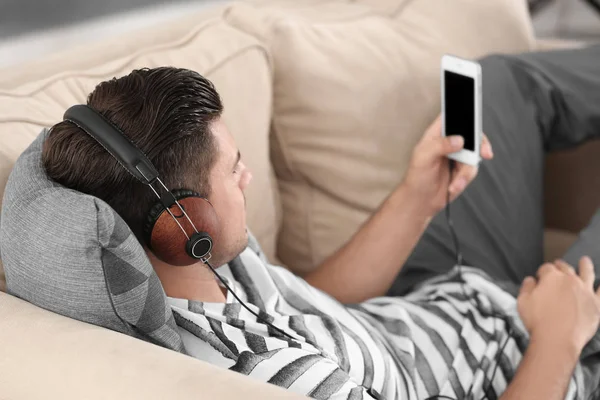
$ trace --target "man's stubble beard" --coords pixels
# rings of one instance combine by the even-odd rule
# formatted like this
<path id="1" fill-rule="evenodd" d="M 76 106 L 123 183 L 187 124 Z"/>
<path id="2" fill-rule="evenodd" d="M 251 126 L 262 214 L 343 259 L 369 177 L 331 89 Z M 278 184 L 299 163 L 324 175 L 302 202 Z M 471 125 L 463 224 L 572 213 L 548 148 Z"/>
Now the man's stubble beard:
<path id="1" fill-rule="evenodd" d="M 223 254 L 222 259 L 214 260 L 219 262 L 215 265 L 221 266 L 228 263 L 240 255 L 244 251 L 248 244 L 248 233 L 246 229 L 243 235 L 241 235 L 239 239 L 228 248 Z"/>

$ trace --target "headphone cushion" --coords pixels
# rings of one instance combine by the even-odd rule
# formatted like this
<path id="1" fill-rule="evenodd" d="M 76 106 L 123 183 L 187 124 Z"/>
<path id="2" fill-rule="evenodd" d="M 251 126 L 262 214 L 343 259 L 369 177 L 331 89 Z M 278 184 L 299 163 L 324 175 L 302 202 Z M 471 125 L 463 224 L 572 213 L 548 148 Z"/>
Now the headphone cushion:
<path id="1" fill-rule="evenodd" d="M 150 210 L 147 215 L 144 225 L 144 238 L 147 246 L 150 247 L 151 235 L 153 229 L 156 222 L 163 212 L 167 211 L 166 210 L 160 201 L 157 201 Z M 205 198 L 196 192 L 188 189 L 177 189 L 171 191 L 177 201 L 187 197 L 192 197 Z"/>

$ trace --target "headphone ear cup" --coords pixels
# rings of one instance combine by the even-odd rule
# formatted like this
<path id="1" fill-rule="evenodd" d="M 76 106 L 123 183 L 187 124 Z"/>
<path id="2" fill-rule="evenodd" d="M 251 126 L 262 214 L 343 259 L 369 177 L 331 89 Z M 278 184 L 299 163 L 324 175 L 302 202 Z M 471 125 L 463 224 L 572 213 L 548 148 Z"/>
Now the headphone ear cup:
<path id="1" fill-rule="evenodd" d="M 157 201 L 150 210 L 147 214 L 145 223 L 144 224 L 144 239 L 147 246 L 151 248 L 151 237 L 152 231 L 156 222 L 163 212 L 167 212 L 161 202 Z M 200 194 L 194 191 L 187 189 L 178 189 L 170 191 L 173 195 L 178 201 L 186 197 L 194 196 L 196 197 L 203 198 Z M 178 213 L 173 214 L 177 215 L 181 212 L 175 204 L 175 208 L 177 208 Z"/>
<path id="2" fill-rule="evenodd" d="M 218 218 L 211 203 L 197 193 L 188 189 L 171 191 L 192 221 L 198 231 L 198 234 L 176 204 L 170 207 L 171 211 L 191 239 L 187 239 L 174 219 L 160 203 L 154 206 L 149 213 L 146 228 L 147 243 L 149 247 L 158 258 L 171 265 L 184 266 L 196 263 L 212 249 L 213 238 L 218 236 L 219 232 Z"/>
<path id="3" fill-rule="evenodd" d="M 209 234 L 205 232 L 199 232 L 193 234 L 191 238 L 187 241 L 186 246 L 186 251 L 189 256 L 195 259 L 201 259 L 205 257 L 209 254 L 212 249 L 213 245 L 213 241 Z"/>

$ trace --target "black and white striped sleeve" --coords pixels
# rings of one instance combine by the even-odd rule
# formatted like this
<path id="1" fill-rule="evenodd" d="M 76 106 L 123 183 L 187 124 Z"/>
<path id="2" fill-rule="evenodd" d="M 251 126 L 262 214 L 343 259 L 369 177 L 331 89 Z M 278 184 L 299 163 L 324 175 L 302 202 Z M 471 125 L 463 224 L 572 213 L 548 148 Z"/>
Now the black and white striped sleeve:
<path id="1" fill-rule="evenodd" d="M 229 369 L 315 399 L 346 400 L 372 400 L 366 389 L 355 382 L 335 362 L 328 358 L 299 348 L 282 348 L 258 354 L 247 351 L 240 353 L 237 362 Z"/>

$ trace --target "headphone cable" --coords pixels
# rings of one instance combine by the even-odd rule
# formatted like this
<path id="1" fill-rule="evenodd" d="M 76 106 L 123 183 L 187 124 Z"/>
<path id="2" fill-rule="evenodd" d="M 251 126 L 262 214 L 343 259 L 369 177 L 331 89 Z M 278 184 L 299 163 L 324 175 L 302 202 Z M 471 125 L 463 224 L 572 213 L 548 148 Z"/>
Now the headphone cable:
<path id="1" fill-rule="evenodd" d="M 202 260 L 211 270 L 213 273 L 241 305 L 248 311 L 255 316 L 259 320 L 263 322 L 281 334 L 294 341 L 298 340 L 273 324 L 248 307 L 237 295 L 231 288 L 227 283 L 216 271 L 210 263 L 206 260 Z"/>
<path id="2" fill-rule="evenodd" d="M 258 314 L 249 308 L 237 295 L 231 288 L 224 279 L 220 276 L 209 262 L 205 259 L 206 260 L 202 260 L 211 270 L 213 273 L 221 282 L 226 288 L 243 307 L 251 313 L 256 316 L 258 320 L 261 320 L 269 326 L 283 335 L 294 341 L 298 340 L 262 317 Z M 384 397 L 372 388 L 362 386 L 375 400 L 384 400 Z"/>
<path id="3" fill-rule="evenodd" d="M 464 277 L 462 269 L 463 257 L 459 242 L 450 213 L 450 184 L 451 184 L 456 163 L 453 159 L 448 159 L 449 163 L 449 177 L 445 211 L 446 218 L 451 234 L 454 246 L 457 261 L 456 262 L 462 295 L 471 303 L 476 307 L 477 306 L 466 293 L 465 289 L 466 281 Z M 501 319 L 505 322 L 508 328 L 508 335 L 501 348 L 494 359 L 495 365 L 492 375 L 485 390 L 483 395 L 480 400 L 484 400 L 485 398 L 489 398 L 489 390 L 491 389 L 496 373 L 500 366 L 500 359 L 509 341 L 512 329 L 505 316 L 492 312 L 488 316 Z M 433 395 L 424 400 L 432 400 L 439 399 L 456 400 L 458 399 L 443 395 Z M 473 383 L 472 383 L 465 397 L 466 399 L 470 395 L 473 388 Z"/>
<path id="4" fill-rule="evenodd" d="M 452 180 L 453 171 L 455 167 L 455 161 L 449 158 L 449 179 L 445 211 L 447 222 L 451 232 L 456 255 L 458 272 L 461 285 L 460 287 L 464 297 L 468 299 L 472 303 L 464 288 L 466 282 L 463 275 L 462 270 L 463 257 L 458 238 L 454 228 L 450 213 L 450 184 Z M 216 271 L 206 258 L 205 260 L 201 260 L 206 264 L 225 287 L 244 308 L 248 311 L 270 327 L 295 342 L 297 339 L 273 324 L 248 307 L 237 295 L 220 275 Z M 490 316 L 503 319 L 508 327 L 508 336 L 500 350 L 495 357 L 496 364 L 487 388 L 484 391 L 484 396 L 479 400 L 483 400 L 487 397 L 500 364 L 499 360 L 503 353 L 509 341 L 511 328 L 505 317 L 499 314 L 493 313 Z M 458 400 L 444 395 L 434 395 L 425 400 L 443 399 L 450 400 Z M 473 388 L 473 382 L 466 395 L 469 396 Z"/>
<path id="5" fill-rule="evenodd" d="M 459 269 L 459 275 L 462 283 L 465 283 L 462 275 L 462 271 L 461 267 L 463 262 L 463 258 L 458 237 L 455 231 L 453 222 L 450 215 L 450 185 L 452 181 L 453 171 L 455 167 L 455 161 L 449 158 L 449 179 L 446 199 L 445 214 L 446 218 L 451 234 L 454 246 L 457 261 L 456 262 Z M 460 286 L 463 290 L 463 295 L 467 297 L 464 291 L 464 287 Z"/>

